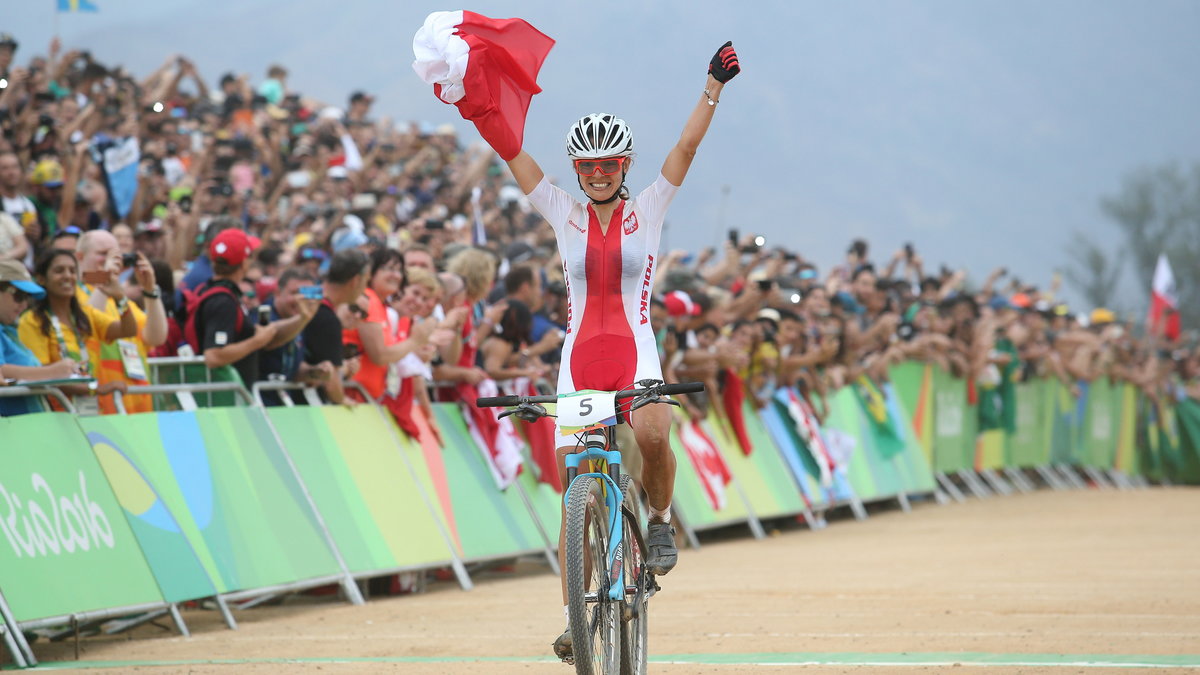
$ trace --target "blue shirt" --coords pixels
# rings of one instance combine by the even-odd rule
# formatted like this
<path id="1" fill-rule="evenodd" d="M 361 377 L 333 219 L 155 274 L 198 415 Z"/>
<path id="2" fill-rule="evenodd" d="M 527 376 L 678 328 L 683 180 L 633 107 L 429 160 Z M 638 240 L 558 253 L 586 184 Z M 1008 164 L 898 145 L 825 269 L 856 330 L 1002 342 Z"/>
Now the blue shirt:
<path id="1" fill-rule="evenodd" d="M 36 367 L 42 365 L 28 348 L 23 345 L 19 340 L 16 326 L 0 325 L 0 364 Z M 35 397 L 0 397 L 0 416 L 9 416 L 42 411 L 42 407 Z"/>
<path id="2" fill-rule="evenodd" d="M 196 291 L 214 276 L 211 262 L 206 254 L 194 259 L 176 291 L 176 307 L 184 307 L 183 289 Z"/>

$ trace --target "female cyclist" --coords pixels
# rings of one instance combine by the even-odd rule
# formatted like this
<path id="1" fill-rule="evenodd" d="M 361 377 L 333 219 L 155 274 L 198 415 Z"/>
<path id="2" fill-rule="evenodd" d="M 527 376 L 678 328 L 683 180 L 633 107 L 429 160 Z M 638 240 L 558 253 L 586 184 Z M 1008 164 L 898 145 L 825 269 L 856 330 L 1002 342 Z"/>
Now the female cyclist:
<path id="1" fill-rule="evenodd" d="M 539 165 L 524 150 L 507 163 L 521 189 L 555 232 L 568 289 L 567 329 L 557 390 L 561 394 L 586 389 L 613 391 L 629 388 L 640 379 L 663 379 L 649 313 L 661 230 L 668 206 L 685 177 L 711 121 L 725 83 L 741 70 L 731 42 L 725 43 L 711 60 L 706 83 L 679 139 L 666 158 L 654 183 L 633 198 L 624 184 L 633 160 L 632 132 L 626 122 L 610 114 L 591 114 L 577 121 L 567 133 L 566 148 L 587 203 L 580 202 L 564 190 L 549 183 Z M 670 414 L 666 406 L 645 406 L 629 419 L 642 456 L 642 481 L 650 506 L 647 565 L 653 574 L 667 574 L 676 564 L 677 554 L 670 514 L 676 462 L 669 446 Z M 569 629 L 554 642 L 555 653 L 563 659 L 572 653 Z M 563 456 L 575 450 L 573 441 L 558 448 L 559 475 L 565 475 Z M 560 528 L 559 558 L 565 570 L 565 532 Z M 567 603 L 564 574 L 563 601 Z"/>

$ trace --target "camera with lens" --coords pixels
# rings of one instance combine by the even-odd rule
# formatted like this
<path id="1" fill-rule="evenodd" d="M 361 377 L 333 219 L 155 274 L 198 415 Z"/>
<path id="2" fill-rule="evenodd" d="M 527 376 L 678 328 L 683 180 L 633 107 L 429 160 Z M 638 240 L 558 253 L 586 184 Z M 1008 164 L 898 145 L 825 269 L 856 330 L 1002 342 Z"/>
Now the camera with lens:
<path id="1" fill-rule="evenodd" d="M 208 188 L 208 193 L 213 196 L 231 197 L 234 193 L 232 185 L 226 182 L 222 182 L 217 184 L 211 185 Z"/>
<path id="2" fill-rule="evenodd" d="M 130 268 L 135 266 L 138 260 L 137 253 L 123 253 L 121 259 L 123 269 L 124 268 Z"/>

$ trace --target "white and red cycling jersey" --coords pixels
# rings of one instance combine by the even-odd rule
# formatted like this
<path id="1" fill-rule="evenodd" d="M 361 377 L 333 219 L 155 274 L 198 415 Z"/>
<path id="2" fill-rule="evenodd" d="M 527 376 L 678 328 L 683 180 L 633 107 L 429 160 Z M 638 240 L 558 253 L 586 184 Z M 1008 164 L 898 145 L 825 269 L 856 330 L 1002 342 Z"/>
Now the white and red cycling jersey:
<path id="1" fill-rule="evenodd" d="M 567 289 L 567 325 L 557 390 L 561 394 L 587 389 L 614 391 L 628 388 L 639 379 L 663 379 L 654 334 L 650 324 L 650 306 L 662 227 L 668 207 L 678 189 L 660 174 L 655 182 L 636 196 L 620 203 L 604 233 L 594 210 L 544 178 L 528 196 L 531 203 L 550 224 L 555 232 L 562 261 Z"/>

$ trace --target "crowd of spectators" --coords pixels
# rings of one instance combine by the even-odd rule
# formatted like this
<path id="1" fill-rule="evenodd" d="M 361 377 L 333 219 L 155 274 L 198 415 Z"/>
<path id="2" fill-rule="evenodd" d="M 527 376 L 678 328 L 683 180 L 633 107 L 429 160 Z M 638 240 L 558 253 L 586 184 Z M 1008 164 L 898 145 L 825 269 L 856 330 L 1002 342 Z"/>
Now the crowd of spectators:
<path id="1" fill-rule="evenodd" d="M 261 79 L 231 72 L 209 82 L 187 58 L 173 56 L 144 78 L 52 41 L 47 52 L 15 63 L 29 48 L 3 33 L 0 44 L 0 367 L 4 381 L 82 379 L 62 385 L 80 409 L 114 413 L 113 393 L 153 380 L 147 357 L 192 354 L 212 368 L 233 366 L 247 385 L 263 379 L 306 383 L 334 403 L 359 401 L 358 386 L 385 404 L 410 431 L 412 406 L 459 399 L 488 379 L 507 392 L 553 391 L 566 321 L 566 291 L 553 234 L 529 205 L 495 154 L 481 143 L 463 144 L 450 127 L 395 121 L 380 115 L 369 92 L 354 91 L 343 104 L 316 101 L 290 88 L 287 68 L 272 65 Z M 927 361 L 969 381 L 992 425 L 1011 423 L 1008 388 L 1032 375 L 1057 378 L 1074 391 L 1100 376 L 1131 382 L 1156 399 L 1200 394 L 1200 352 L 1184 341 L 1144 335 L 1103 307 L 1080 312 L 1057 301 L 1057 287 L 1025 283 L 997 269 L 975 285 L 964 270 L 929 268 L 911 245 L 875 258 L 864 240 L 854 240 L 840 263 L 823 268 L 788 241 L 768 244 L 756 233 L 730 231 L 728 239 L 703 250 L 664 252 L 649 309 L 668 381 L 701 380 L 723 393 L 733 378 L 756 404 L 764 406 L 777 386 L 796 386 L 820 416 L 831 392 L 863 377 L 884 381 L 889 366 L 907 360 Z M 684 404 L 690 415 L 724 414 L 716 397 L 693 396 Z M 29 400 L 0 398 L 0 413 L 11 414 L 36 406 Z M 151 410 L 150 397 L 125 395 L 126 411 Z"/>

